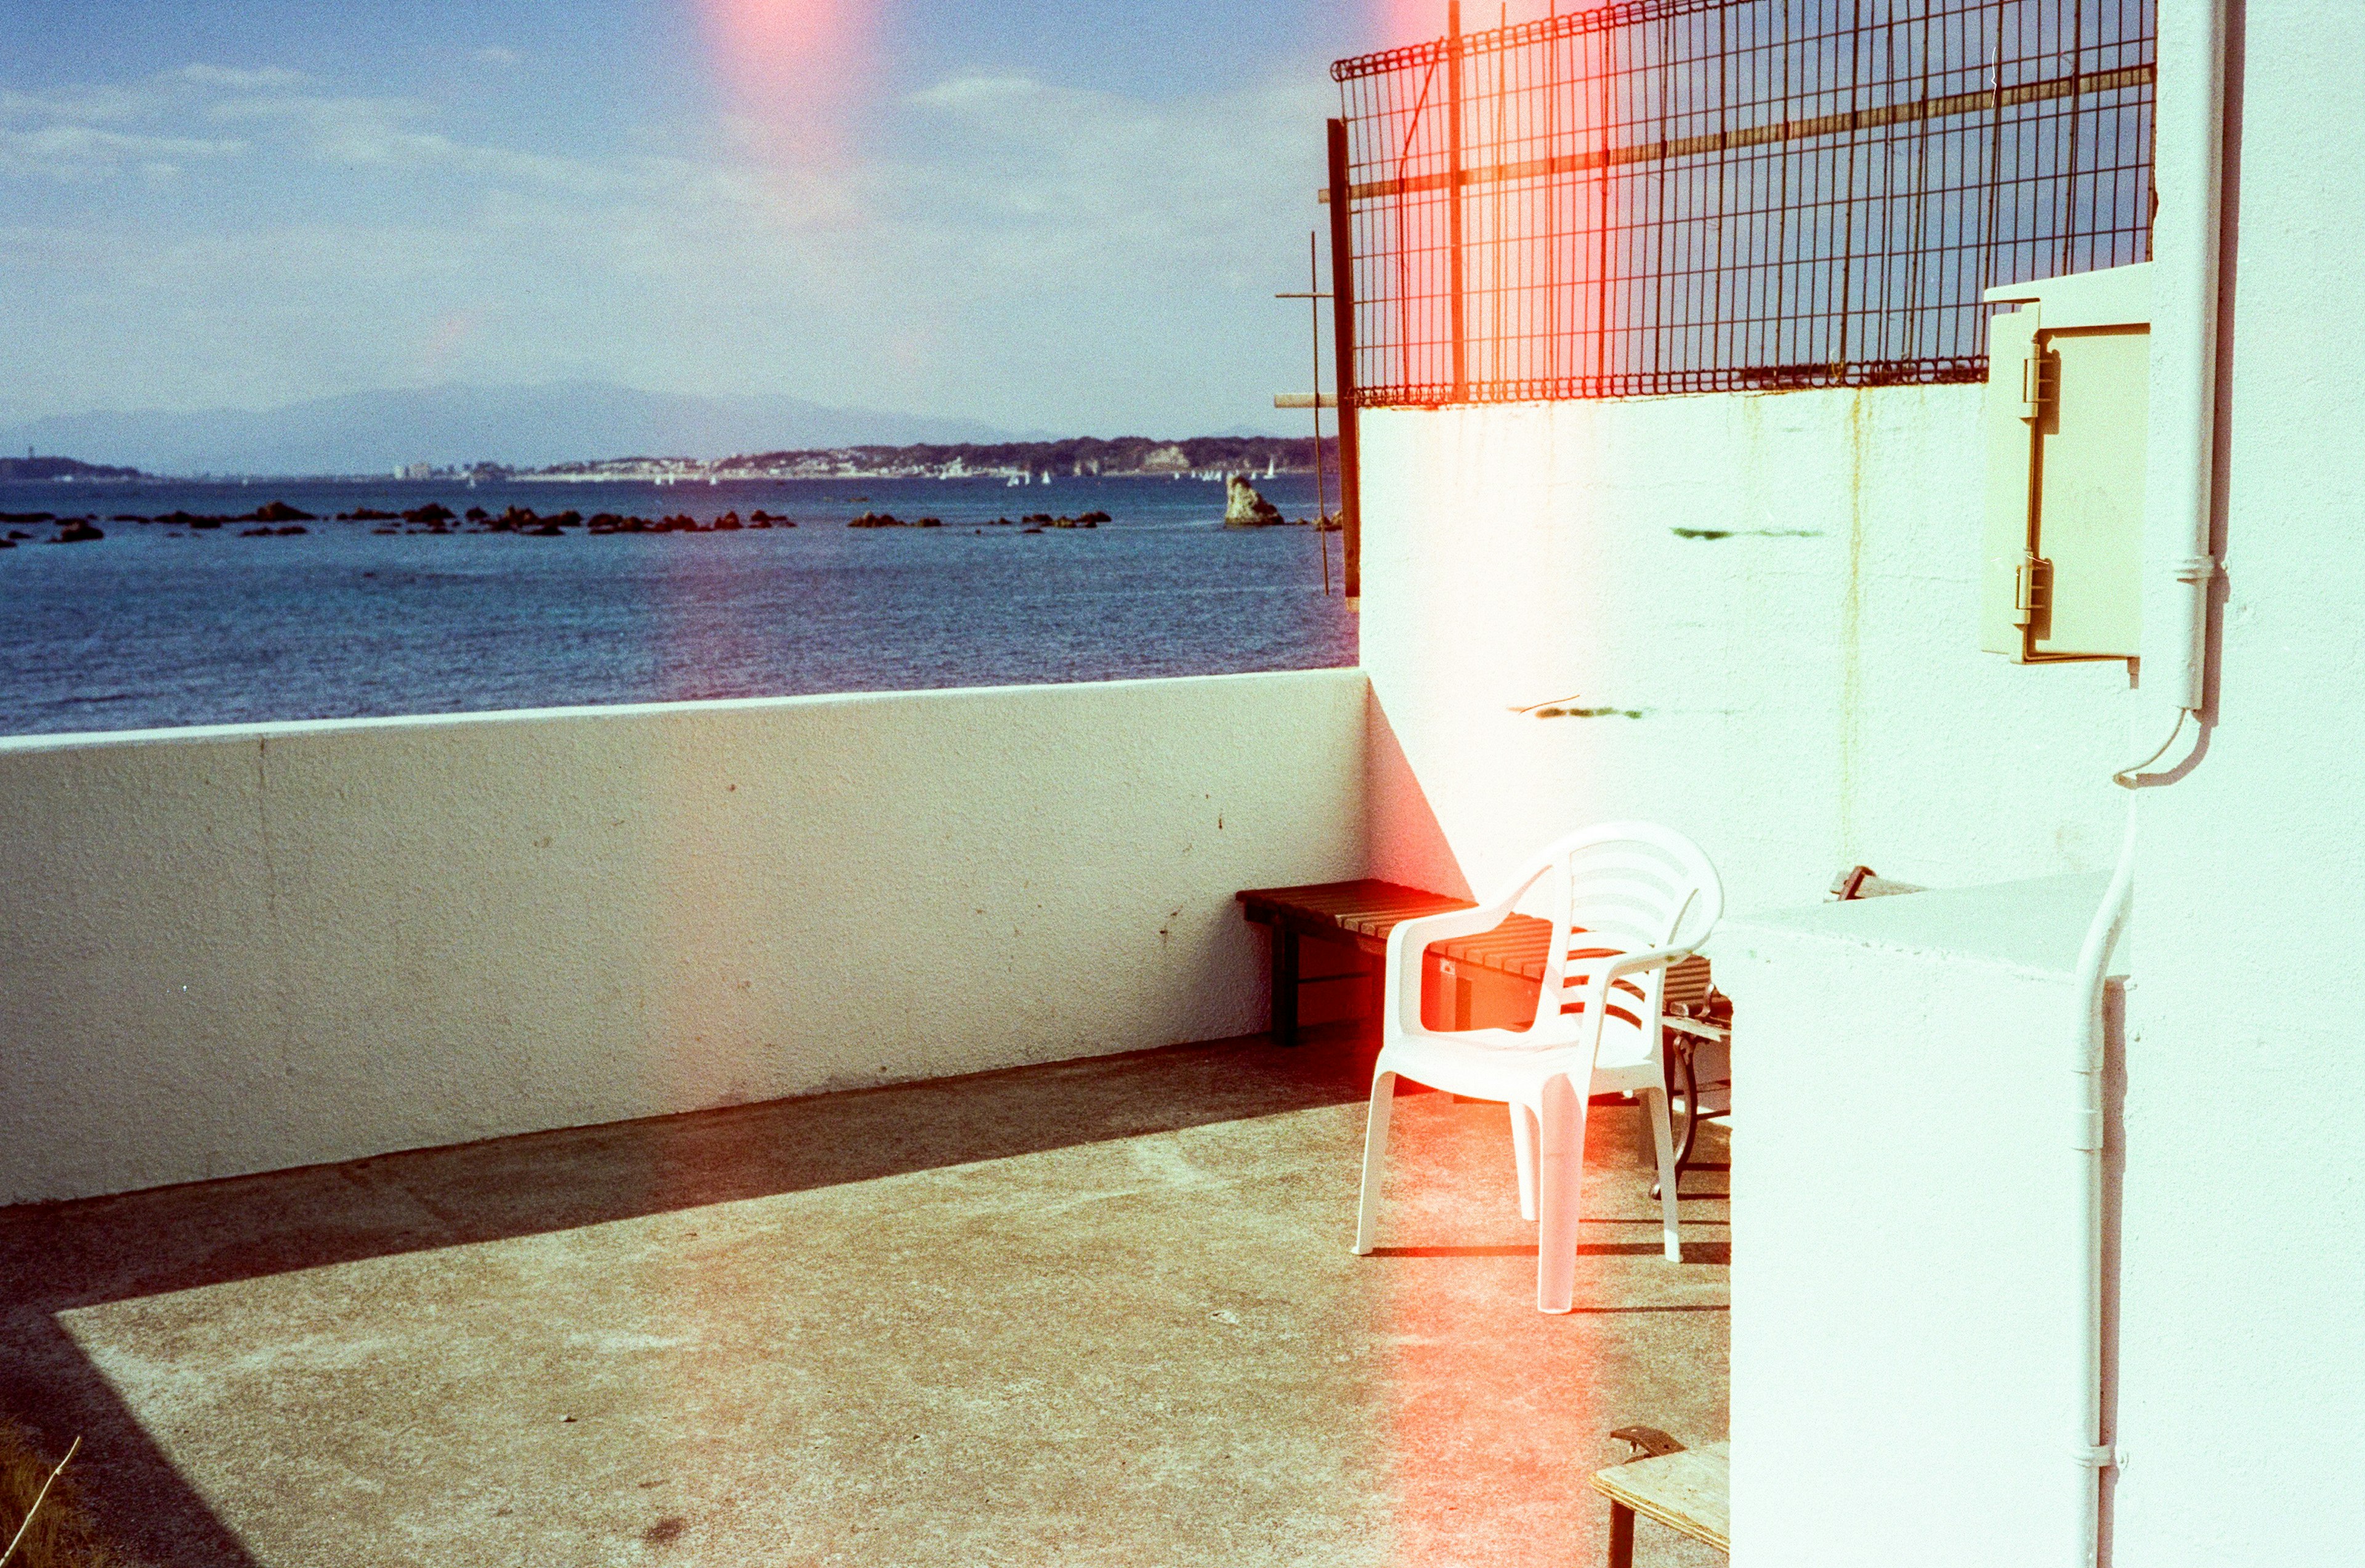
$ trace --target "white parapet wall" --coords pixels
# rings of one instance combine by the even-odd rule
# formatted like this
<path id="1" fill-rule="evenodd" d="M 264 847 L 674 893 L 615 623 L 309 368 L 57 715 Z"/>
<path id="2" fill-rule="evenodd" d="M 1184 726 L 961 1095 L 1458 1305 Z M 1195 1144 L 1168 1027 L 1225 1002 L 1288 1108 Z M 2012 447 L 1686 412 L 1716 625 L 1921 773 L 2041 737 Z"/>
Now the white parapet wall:
<path id="1" fill-rule="evenodd" d="M 2107 777 L 2128 755 L 2128 668 L 2121 662 L 2019 667 L 1978 650 L 1977 581 L 1985 479 L 1978 386 L 1952 386 L 1367 412 L 1363 425 L 1363 658 L 1375 697 L 1374 749 L 1405 763 L 1376 773 L 1374 874 L 1448 889 L 1459 876 L 1484 890 L 1536 846 L 1588 821 L 1639 814 L 1687 831 L 1716 858 L 1738 908 L 1784 907 L 1812 898 L 1852 862 L 1924 885 L 1970 884 L 2108 868 L 2117 846 L 2121 803 Z"/>
<path id="2" fill-rule="evenodd" d="M 0 740 L 0 1204 L 62 1199 L 518 1133 L 1240 1034 L 1264 1024 L 1261 950 L 1231 899 L 1237 889 L 1362 874 L 1365 678 L 1339 670 L 1172 680 L 757 700 Z"/>

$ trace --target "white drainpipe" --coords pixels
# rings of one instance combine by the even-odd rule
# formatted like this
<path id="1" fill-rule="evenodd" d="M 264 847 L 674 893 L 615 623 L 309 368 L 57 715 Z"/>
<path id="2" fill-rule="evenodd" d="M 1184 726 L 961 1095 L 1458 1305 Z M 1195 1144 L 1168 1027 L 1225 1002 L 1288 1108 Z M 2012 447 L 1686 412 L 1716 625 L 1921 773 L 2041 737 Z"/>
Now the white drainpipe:
<path id="1" fill-rule="evenodd" d="M 2203 708 L 2208 603 L 2215 573 L 2212 532 L 2217 366 L 2225 0 L 2170 0 L 2160 6 L 2159 109 L 2156 169 L 2159 212 L 2152 287 L 2150 455 L 2146 471 L 2146 559 L 2158 572 L 2164 564 L 2175 579 L 2146 596 L 2146 620 L 2158 616 L 2158 633 L 2145 637 L 2144 683 L 2181 717 Z"/>
<path id="2" fill-rule="evenodd" d="M 2082 1294 L 2081 1379 L 2072 1454 L 2081 1470 L 2081 1545 L 2076 1562 L 2091 1566 L 2101 1560 L 2101 1478 L 2117 1461 L 2104 1432 L 2105 1141 L 2104 1133 L 2105 1002 L 2110 959 L 2131 913 L 2136 822 L 2131 800 L 2122 850 L 2112 881 L 2084 939 L 2072 986 L 2079 1011 L 2075 1026 L 2073 1147 L 2079 1151 L 2079 1198 L 2083 1209 L 2085 1262 Z"/>
<path id="3" fill-rule="evenodd" d="M 2174 727 L 2153 756 L 2113 777 L 2133 790 L 2135 773 L 2167 753 L 2189 719 L 2201 716 L 2205 699 L 2207 609 L 2218 565 L 2212 554 L 2224 133 L 2225 0 L 2170 0 L 2161 6 L 2158 106 L 2158 139 L 2155 181 L 2160 213 L 2153 275 L 2151 404 L 2146 494 L 2146 560 L 2167 577 L 2146 595 L 2144 671 L 2173 712 Z M 2122 1460 L 2105 1429 L 2104 1081 L 2106 988 L 2111 958 L 2130 917 L 2137 834 L 2132 796 L 2122 849 L 2109 889 L 2088 930 L 2073 980 L 2076 1094 L 2074 1128 L 2086 1244 L 2080 1385 L 2072 1453 L 2081 1471 L 2081 1537 L 2076 1560 L 2092 1568 L 2101 1562 L 2102 1476 Z"/>

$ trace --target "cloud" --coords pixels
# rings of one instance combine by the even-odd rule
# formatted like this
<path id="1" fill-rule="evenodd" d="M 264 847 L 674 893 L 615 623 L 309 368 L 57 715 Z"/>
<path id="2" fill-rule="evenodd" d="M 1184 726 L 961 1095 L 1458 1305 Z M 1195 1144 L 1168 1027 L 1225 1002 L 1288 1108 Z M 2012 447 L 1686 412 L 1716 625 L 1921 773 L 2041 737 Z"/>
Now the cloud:
<path id="1" fill-rule="evenodd" d="M 1034 267 L 1051 254 L 1124 261 L 1156 274 L 1219 259 L 1236 262 L 1272 244 L 1275 226 L 1306 203 L 1317 177 L 1326 94 L 1320 84 L 1275 83 L 1160 103 L 1011 78 L 965 78 L 936 84 L 910 101 L 936 124 L 929 154 L 902 161 L 891 173 L 898 206 L 911 221 L 943 235 L 962 235 L 1013 267 Z"/>
<path id="2" fill-rule="evenodd" d="M 176 74 L 180 80 L 199 85 L 249 91 L 291 88 L 302 85 L 308 80 L 303 73 L 279 67 L 263 67 L 244 69 L 194 63 L 185 67 Z"/>
<path id="3" fill-rule="evenodd" d="M 230 157 L 244 151 L 246 143 L 236 140 L 131 134 L 66 122 L 54 122 L 25 130 L 0 126 L 0 176 L 38 177 L 62 183 L 111 177 L 131 164 L 174 172 L 181 161 Z"/>
<path id="4" fill-rule="evenodd" d="M 248 149 L 241 138 L 189 136 L 179 130 L 193 110 L 221 91 L 258 92 L 286 89 L 305 80 L 295 72 L 274 67 L 244 69 L 193 64 L 133 83 L 62 86 L 40 92 L 0 91 L 0 176 L 72 182 L 104 179 L 134 168 L 152 180 L 171 177 L 184 162 L 233 158 Z"/>
<path id="5" fill-rule="evenodd" d="M 1160 101 L 1008 75 L 953 75 L 872 108 L 848 158 L 797 160 L 757 118 L 639 116 L 598 137 L 522 134 L 479 103 L 332 90 L 293 73 L 204 66 L 111 89 L 0 97 L 0 178 L 36 168 L 144 174 L 170 218 L 93 202 L 0 240 L 0 268 L 38 308 L 28 330 L 0 348 L 0 383 L 39 391 L 27 414 L 174 399 L 188 406 L 287 400 L 437 376 L 497 383 L 577 376 L 686 391 L 765 391 L 971 417 L 1017 427 L 1215 429 L 1259 418 L 1274 387 L 1302 382 L 1303 316 L 1273 316 L 1272 289 L 1301 285 L 1329 84 L 1286 79 Z M 210 170 L 206 201 L 169 194 L 202 164 Z"/>
<path id="6" fill-rule="evenodd" d="M 1004 76 L 962 76 L 947 80 L 908 95 L 907 102 L 925 108 L 945 108 L 962 113 L 981 106 L 1032 100 L 1040 96 L 1044 89 L 1031 78 Z"/>
<path id="7" fill-rule="evenodd" d="M 470 57 L 477 63 L 493 65 L 512 66 L 522 62 L 523 57 L 520 52 L 504 47 L 492 46 L 478 50 Z"/>
<path id="8" fill-rule="evenodd" d="M 163 111 L 171 100 L 169 91 L 149 83 L 128 84 L 106 84 L 61 87 L 39 92 L 0 89 L 0 122 L 32 120 L 116 123 L 152 117 Z"/>

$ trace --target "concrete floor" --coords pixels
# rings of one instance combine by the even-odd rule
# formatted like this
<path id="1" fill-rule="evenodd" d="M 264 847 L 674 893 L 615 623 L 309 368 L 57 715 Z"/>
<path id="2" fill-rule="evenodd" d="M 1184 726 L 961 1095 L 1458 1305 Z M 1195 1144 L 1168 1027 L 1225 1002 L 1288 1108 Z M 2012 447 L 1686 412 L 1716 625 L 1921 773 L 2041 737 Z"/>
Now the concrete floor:
<path id="1" fill-rule="evenodd" d="M 1241 1040 L 533 1137 L 0 1215 L 0 1406 L 56 1441 L 85 1434 L 78 1473 L 104 1527 L 158 1563 L 201 1565 L 509 1564 L 1584 1564 L 1601 1561 L 1605 1509 L 1584 1479 L 1625 1451 L 1607 1432 L 1637 1420 L 1698 1442 L 1724 1435 L 1727 1383 L 1726 1145 L 1711 1128 L 1687 1186 L 1687 1263 L 1663 1261 L 1631 1108 L 1594 1112 L 1578 1312 L 1551 1318 L 1533 1310 L 1534 1232 L 1518 1220 L 1503 1110 L 1423 1092 L 1403 1102 L 1381 1255 L 1348 1253 L 1368 1051 L 1335 1035 L 1291 1053 Z M 1721 1562 L 1644 1523 L 1638 1562 L 1664 1565 Z"/>

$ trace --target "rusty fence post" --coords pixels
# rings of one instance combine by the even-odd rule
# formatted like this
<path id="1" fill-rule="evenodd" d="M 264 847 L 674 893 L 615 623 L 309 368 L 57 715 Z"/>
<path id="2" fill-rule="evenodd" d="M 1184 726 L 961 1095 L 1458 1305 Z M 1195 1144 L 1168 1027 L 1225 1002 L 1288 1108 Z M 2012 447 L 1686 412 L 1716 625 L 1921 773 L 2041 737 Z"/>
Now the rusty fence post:
<path id="1" fill-rule="evenodd" d="M 1360 556 L 1361 527 L 1358 414 L 1355 399 L 1355 297 L 1351 235 L 1348 133 L 1345 120 L 1333 118 L 1327 122 L 1334 349 L 1334 376 L 1339 446 L 1344 596 L 1350 611 L 1360 610 Z"/>

